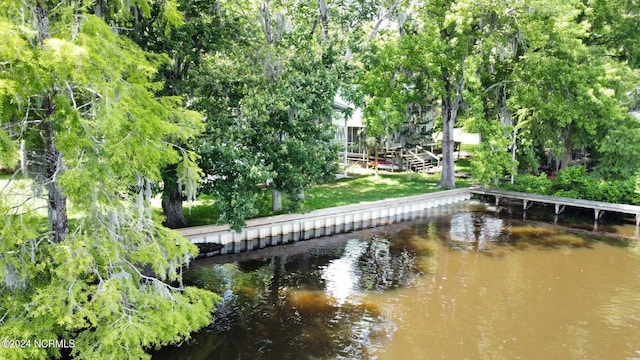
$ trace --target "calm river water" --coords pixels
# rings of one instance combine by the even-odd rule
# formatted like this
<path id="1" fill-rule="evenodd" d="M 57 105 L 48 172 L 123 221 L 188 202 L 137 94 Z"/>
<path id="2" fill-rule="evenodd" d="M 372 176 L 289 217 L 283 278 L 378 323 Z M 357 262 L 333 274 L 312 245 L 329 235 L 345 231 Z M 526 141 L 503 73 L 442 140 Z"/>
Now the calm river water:
<path id="1" fill-rule="evenodd" d="M 610 235 L 592 233 L 591 212 L 559 218 L 558 225 L 553 225 L 553 211 L 529 211 L 525 222 L 517 206 L 499 208 L 471 202 L 453 208 L 446 214 L 434 214 L 422 219 L 385 228 L 262 250 L 250 253 L 205 259 L 197 262 L 186 276 L 189 282 L 225 294 L 212 326 L 194 335 L 190 341 L 155 353 L 153 359 L 640 359 L 640 241 L 633 239 L 634 227 L 610 216 L 598 229 Z"/>

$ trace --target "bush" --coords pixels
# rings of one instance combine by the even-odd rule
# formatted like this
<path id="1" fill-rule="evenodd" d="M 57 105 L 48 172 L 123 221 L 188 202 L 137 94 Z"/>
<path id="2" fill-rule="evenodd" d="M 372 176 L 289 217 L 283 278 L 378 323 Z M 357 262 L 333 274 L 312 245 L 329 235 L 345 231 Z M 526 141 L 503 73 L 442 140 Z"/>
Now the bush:
<path id="1" fill-rule="evenodd" d="M 585 166 L 576 166 L 574 167 L 569 167 L 560 171 L 559 172 L 557 177 L 554 182 L 553 186 L 554 192 L 561 190 L 572 190 L 576 191 L 581 194 L 585 194 L 590 182 Z"/>
<path id="2" fill-rule="evenodd" d="M 514 184 L 508 184 L 506 187 L 511 190 L 518 191 L 540 194 L 547 195 L 552 193 L 552 181 L 543 173 L 538 176 L 532 175 L 527 175 L 517 176 L 515 179 Z"/>
<path id="3" fill-rule="evenodd" d="M 584 199 L 584 196 L 579 191 L 575 190 L 569 190 L 561 189 L 552 194 L 555 196 L 560 197 L 579 199 Z"/>
<path id="4" fill-rule="evenodd" d="M 636 185 L 637 181 L 636 176 L 626 180 L 606 181 L 600 178 L 596 175 L 587 173 L 586 168 L 582 166 L 570 167 L 559 172 L 557 178 L 553 181 L 547 178 L 545 174 L 541 174 L 540 176 L 524 175 L 516 177 L 514 184 L 507 184 L 502 187 L 512 190 L 546 195 L 551 194 L 555 196 L 607 202 L 616 203 L 640 204 L 640 195 L 636 191 Z"/>
<path id="5" fill-rule="evenodd" d="M 630 178 L 632 179 L 617 181 L 601 182 L 599 188 L 599 193 L 600 201 L 605 201 L 609 202 L 633 204 L 640 204 L 640 196 L 636 191 L 636 178 Z"/>

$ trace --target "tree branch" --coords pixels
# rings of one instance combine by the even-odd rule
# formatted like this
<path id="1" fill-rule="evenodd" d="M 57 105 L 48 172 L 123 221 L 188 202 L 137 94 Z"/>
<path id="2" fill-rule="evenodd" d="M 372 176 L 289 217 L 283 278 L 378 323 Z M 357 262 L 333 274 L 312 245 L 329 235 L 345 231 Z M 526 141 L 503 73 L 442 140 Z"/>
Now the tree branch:
<path id="1" fill-rule="evenodd" d="M 493 89 L 499 86 L 501 86 L 508 83 L 512 83 L 517 82 L 514 80 L 505 80 L 493 84 L 486 89 L 484 91 L 485 94 L 492 90 Z"/>
<path id="2" fill-rule="evenodd" d="M 390 6 L 388 10 L 379 18 L 374 27 L 374 28 L 369 35 L 369 39 L 372 40 L 376 37 L 380 27 L 384 21 L 390 18 L 392 13 L 397 9 L 400 3 L 400 0 L 395 0 Z"/>

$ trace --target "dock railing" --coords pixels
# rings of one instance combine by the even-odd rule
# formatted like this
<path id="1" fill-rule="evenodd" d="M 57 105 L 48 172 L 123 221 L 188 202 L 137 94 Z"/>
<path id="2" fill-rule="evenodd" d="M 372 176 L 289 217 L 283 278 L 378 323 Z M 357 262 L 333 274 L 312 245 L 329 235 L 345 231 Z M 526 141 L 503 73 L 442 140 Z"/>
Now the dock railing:
<path id="1" fill-rule="evenodd" d="M 495 204 L 499 205 L 502 199 L 522 200 L 523 204 L 523 210 L 529 209 L 534 203 L 549 204 L 554 205 L 554 212 L 556 216 L 564 211 L 566 206 L 589 209 L 594 210 L 594 220 L 598 221 L 606 211 L 626 214 L 635 215 L 636 219 L 636 226 L 640 226 L 640 206 L 625 204 L 610 203 L 606 202 L 578 199 L 526 193 L 522 192 L 488 189 L 477 187 L 473 187 L 468 189 L 472 194 L 493 196 L 495 199 Z"/>

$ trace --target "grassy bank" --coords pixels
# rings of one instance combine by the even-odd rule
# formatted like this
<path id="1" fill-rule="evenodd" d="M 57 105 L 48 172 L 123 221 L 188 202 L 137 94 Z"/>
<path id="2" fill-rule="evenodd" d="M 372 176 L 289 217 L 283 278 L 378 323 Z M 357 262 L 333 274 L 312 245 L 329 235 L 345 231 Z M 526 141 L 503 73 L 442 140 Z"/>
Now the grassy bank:
<path id="1" fill-rule="evenodd" d="M 317 186 L 307 192 L 306 200 L 303 205 L 303 209 L 308 211 L 325 208 L 400 197 L 434 192 L 441 190 L 437 186 L 439 176 L 415 174 L 409 176 L 405 173 L 381 173 L 377 176 L 373 175 L 364 175 L 352 178 L 340 179 L 334 182 Z M 457 186 L 466 186 L 466 181 L 458 181 Z"/>
<path id="2" fill-rule="evenodd" d="M 439 174 L 426 175 L 414 173 L 380 171 L 378 176 L 372 169 L 353 168 L 348 178 L 337 179 L 329 183 L 316 186 L 308 190 L 301 211 L 306 212 L 319 209 L 421 194 L 439 191 L 437 184 L 440 178 Z M 201 194 L 195 203 L 190 205 L 185 202 L 184 213 L 191 226 L 197 226 L 217 223 L 219 216 L 219 211 L 214 197 L 207 194 Z M 25 201 L 28 197 L 33 196 L 32 180 L 17 176 L 5 190 L 9 196 L 8 203 L 13 205 Z M 257 203 L 258 213 L 255 217 L 262 217 L 281 214 L 271 211 L 271 191 L 264 190 Z M 33 209 L 37 209 L 37 214 L 43 216 L 43 221 L 46 221 L 46 202 L 44 198 L 30 199 L 25 204 Z M 152 200 L 154 216 L 158 219 L 162 219 L 162 214 L 160 194 Z M 459 160 L 456 164 L 456 172 L 469 173 L 469 160 Z M 0 174 L 0 188 L 4 188 L 11 179 L 10 175 Z M 464 187 L 469 185 L 469 180 L 459 179 L 456 183 L 456 187 Z M 73 206 L 69 206 L 70 210 L 70 218 L 73 218 Z M 286 199 L 282 203 L 286 207 Z"/>
<path id="3" fill-rule="evenodd" d="M 373 170 L 360 170 L 356 173 L 352 173 L 348 178 L 337 179 L 330 183 L 319 185 L 307 191 L 305 200 L 302 206 L 303 212 L 332 207 L 413 195 L 435 192 L 441 190 L 436 186 L 440 178 L 440 174 L 430 175 L 403 172 L 397 173 L 381 172 L 376 176 Z M 191 226 L 196 226 L 216 223 L 218 218 L 218 211 L 213 197 L 209 195 L 202 195 L 198 197 L 198 202 L 191 206 L 185 206 L 185 214 Z M 271 195 L 269 191 L 264 191 L 258 203 L 259 212 L 256 217 L 269 216 L 279 214 L 271 211 Z M 468 160 L 459 160 L 456 165 L 457 172 L 464 172 L 468 171 L 469 164 Z M 456 187 L 470 186 L 469 180 L 460 179 L 456 181 Z"/>

